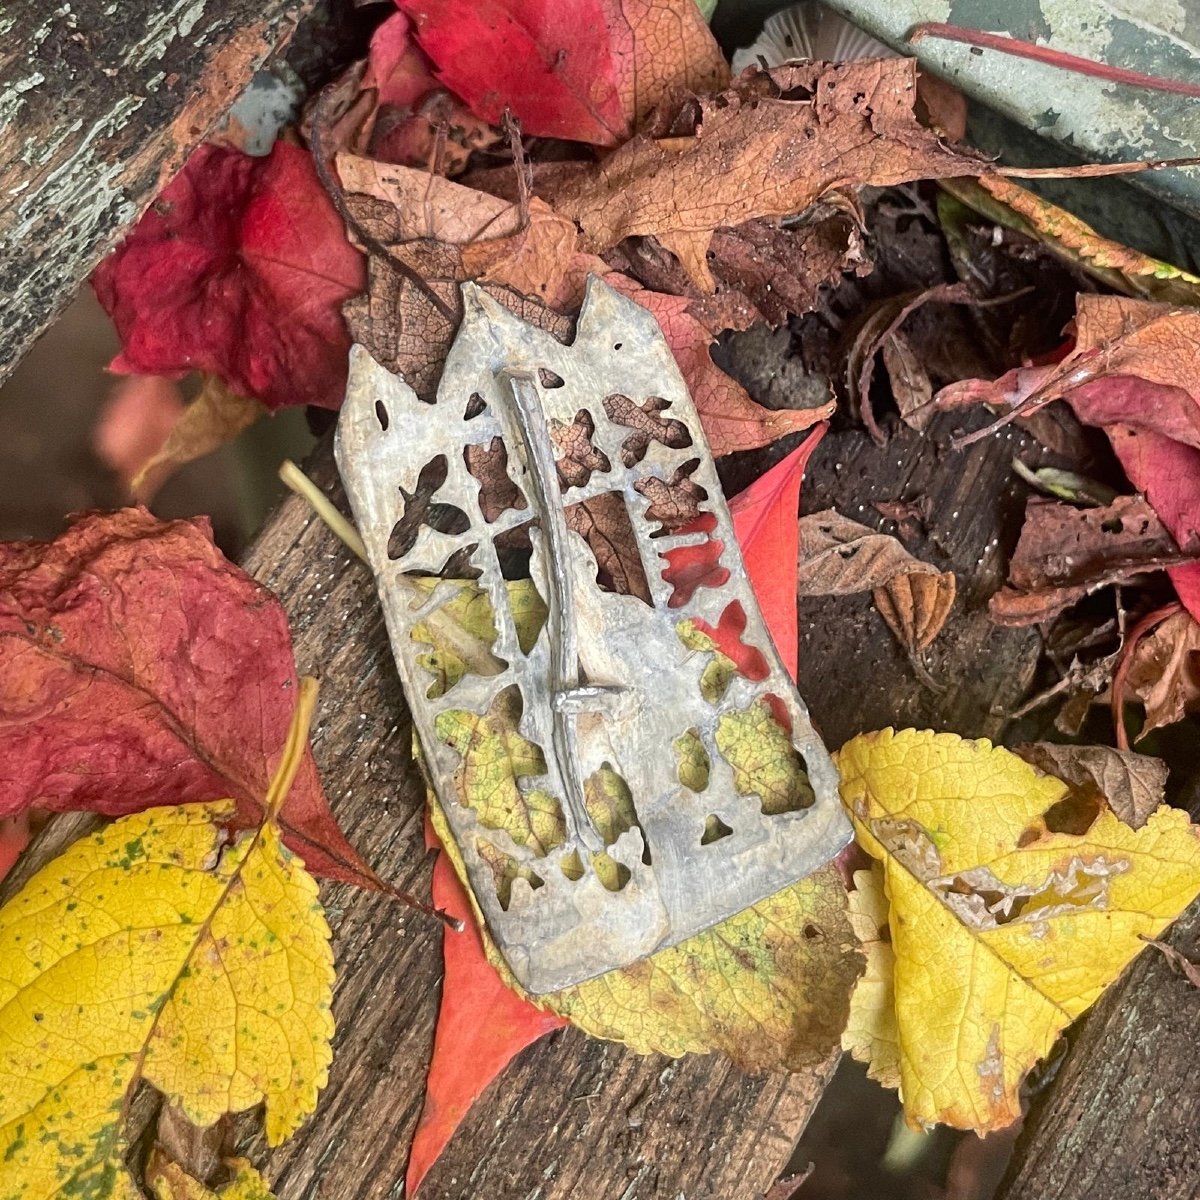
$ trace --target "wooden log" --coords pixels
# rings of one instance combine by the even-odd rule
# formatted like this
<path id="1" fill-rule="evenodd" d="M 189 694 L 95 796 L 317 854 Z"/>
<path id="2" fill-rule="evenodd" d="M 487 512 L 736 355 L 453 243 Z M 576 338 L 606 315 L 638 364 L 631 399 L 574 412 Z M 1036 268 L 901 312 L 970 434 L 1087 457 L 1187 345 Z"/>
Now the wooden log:
<path id="1" fill-rule="evenodd" d="M 9 0 L 0 13 L 0 319 L 6 335 L 0 345 L 0 380 L 5 377 L 36 337 L 63 309 L 95 266 L 237 99 L 257 69 L 284 45 L 315 0 L 77 0 L 56 7 L 32 0 Z"/>
<path id="2" fill-rule="evenodd" d="M 1048 1089 L 1036 1097 L 997 1200 L 1091 1200 L 1095 1197 L 1124 1197 L 1134 1200 L 1179 1200 L 1200 1195 L 1200 1096 L 1195 1081 L 1196 1030 L 1200 1024 L 1200 991 L 1173 969 L 1161 953 L 1149 948 L 1068 1036 L 1069 1052 Z M 1171 930 L 1165 941 L 1194 961 L 1200 960 L 1200 905 L 1197 901 Z"/>

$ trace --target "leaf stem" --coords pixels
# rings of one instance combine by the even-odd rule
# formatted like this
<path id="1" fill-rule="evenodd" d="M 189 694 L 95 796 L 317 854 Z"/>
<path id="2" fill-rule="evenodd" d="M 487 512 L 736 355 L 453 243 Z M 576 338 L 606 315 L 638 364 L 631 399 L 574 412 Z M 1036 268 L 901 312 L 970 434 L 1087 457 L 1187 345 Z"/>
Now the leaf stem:
<path id="1" fill-rule="evenodd" d="M 1007 36 L 938 22 L 925 22 L 914 26 L 907 36 L 908 43 L 916 43 L 930 37 L 988 49 L 1042 63 L 1047 65 L 1115 83 L 1200 98 L 1200 85 L 1185 81 L 1160 78 Z"/>
<path id="2" fill-rule="evenodd" d="M 353 553 L 364 563 L 368 561 L 365 546 L 355 527 L 337 508 L 320 488 L 290 459 L 285 459 L 278 469 L 278 476 L 287 487 L 307 502 L 317 515 L 343 543 Z"/>
<path id="3" fill-rule="evenodd" d="M 275 820 L 282 805 L 290 791 L 304 757 L 318 692 L 318 681 L 310 675 L 300 678 L 297 701 L 282 754 L 264 801 L 266 820 Z"/>

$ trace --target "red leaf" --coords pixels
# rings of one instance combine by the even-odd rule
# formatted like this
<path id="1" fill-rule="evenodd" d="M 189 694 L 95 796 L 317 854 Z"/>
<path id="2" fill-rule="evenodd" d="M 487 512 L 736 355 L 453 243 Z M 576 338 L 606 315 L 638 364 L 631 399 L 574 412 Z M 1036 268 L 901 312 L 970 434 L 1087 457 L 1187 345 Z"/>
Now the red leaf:
<path id="1" fill-rule="evenodd" d="M 397 11 L 375 30 L 370 43 L 366 70 L 359 84 L 362 93 L 375 92 L 374 102 L 349 146 L 358 153 L 378 161 L 425 167 L 450 173 L 463 169 L 471 149 L 484 147 L 496 140 L 497 133 L 459 100 L 444 89 L 433 73 L 433 64 L 416 43 L 408 16 Z M 439 149 L 439 130 L 446 135 Z M 440 154 L 440 167 L 434 164 Z"/>
<path id="2" fill-rule="evenodd" d="M 628 136 L 603 10 L 599 0 L 397 0 L 397 5 L 415 21 L 417 41 L 437 66 L 437 77 L 485 120 L 498 125 L 506 108 L 518 118 L 525 133 L 611 146 Z"/>
<path id="3" fill-rule="evenodd" d="M 21 814 L 0 820 L 0 881 L 9 872 L 28 844 L 31 836 L 28 813 Z"/>
<path id="4" fill-rule="evenodd" d="M 747 573 L 766 624 L 785 667 L 795 677 L 798 654 L 798 629 L 796 576 L 799 554 L 799 508 L 801 483 L 809 460 L 829 427 L 821 423 L 800 446 L 736 497 L 729 504 Z"/>
<path id="5" fill-rule="evenodd" d="M 470 902 L 447 854 L 439 853 L 433 869 L 432 892 L 433 906 L 463 921 L 463 931 L 444 930 L 442 996 L 422 1112 L 414 1137 L 406 1173 L 405 1196 L 412 1197 L 476 1099 L 517 1054 L 544 1035 L 569 1023 L 554 1013 L 541 1010 L 509 988 L 486 957 L 480 932 Z M 426 816 L 425 833 L 427 847 L 441 850 L 441 844 Z"/>
<path id="6" fill-rule="evenodd" d="M 143 508 L 84 516 L 53 542 L 0 543 L 0 755 L 6 784 L 0 795 L 0 819 L 37 806 L 55 811 L 85 809 L 114 817 L 153 806 L 234 797 L 245 825 L 259 823 L 262 801 L 288 732 L 298 686 L 287 620 L 277 598 L 220 555 L 205 519 L 161 523 Z M 319 874 L 367 886 L 382 886 L 342 835 L 328 807 L 311 753 L 307 753 L 281 815 L 287 843 Z"/>
<path id="7" fill-rule="evenodd" d="M 92 279 L 97 295 L 116 325 L 124 347 L 110 368 L 122 374 L 182 375 L 196 369 L 220 376 L 235 393 L 263 401 L 273 409 L 303 403 L 337 409 L 342 402 L 350 341 L 339 306 L 365 286 L 363 258 L 347 241 L 342 223 L 317 178 L 311 156 L 298 146 L 279 141 L 267 158 L 252 158 L 238 151 L 210 146 L 200 147 L 119 248 L 101 263 Z"/>
<path id="8" fill-rule="evenodd" d="M 561 1017 L 542 1011 L 507 988 L 486 957 L 470 903 L 447 855 L 440 853 L 434 866 L 432 889 L 433 905 L 465 921 L 463 933 L 445 930 L 442 997 L 421 1118 L 414 1139 L 406 1175 L 406 1196 L 412 1197 L 473 1103 L 516 1055 L 546 1033 L 568 1024 Z M 764 618 L 786 667 L 794 674 L 797 651 L 795 568 L 799 552 L 798 512 L 800 484 L 806 464 L 828 426 L 822 425 L 796 450 L 737 497 L 729 506 L 747 570 Z M 712 635 L 736 661 L 744 660 L 746 648 L 739 642 L 745 619 L 727 611 Z M 441 846 L 426 819 L 426 843 L 434 849 Z"/>
<path id="9" fill-rule="evenodd" d="M 1183 549 L 1197 549 L 1197 532 L 1200 528 L 1200 449 L 1157 433 L 1116 424 L 1106 429 L 1111 443 L 1133 485 L 1146 496 L 1155 511 Z M 1200 563 L 1171 569 L 1168 573 L 1181 600 L 1194 618 L 1200 621 Z M 1089 420 L 1080 412 L 1081 419 Z"/>
<path id="10" fill-rule="evenodd" d="M 718 457 L 737 451 L 764 446 L 788 434 L 805 430 L 832 414 L 836 404 L 832 400 L 820 409 L 769 409 L 755 402 L 742 386 L 715 365 L 708 350 L 715 339 L 707 327 L 688 311 L 691 299 L 642 289 L 626 275 L 609 271 L 603 280 L 653 313 L 671 349 L 696 406 L 713 455 Z"/>

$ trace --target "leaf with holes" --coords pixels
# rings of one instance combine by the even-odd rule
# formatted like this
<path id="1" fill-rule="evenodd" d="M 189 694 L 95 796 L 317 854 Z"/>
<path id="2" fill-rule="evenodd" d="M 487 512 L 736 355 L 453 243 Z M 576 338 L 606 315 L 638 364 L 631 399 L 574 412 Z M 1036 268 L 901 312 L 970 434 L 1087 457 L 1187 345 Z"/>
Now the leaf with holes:
<path id="1" fill-rule="evenodd" d="M 315 882 L 281 840 L 275 814 L 302 761 L 312 700 L 305 689 L 280 767 L 264 800 L 266 822 L 230 841 L 226 832 L 238 809 L 233 799 L 154 809 L 120 819 L 77 843 L 38 872 L 0 912 L 0 1071 L 8 1081 L 0 1095 L 0 1156 L 5 1164 L 0 1194 L 5 1200 L 47 1200 L 65 1195 L 140 1195 L 126 1168 L 123 1124 L 132 1090 L 144 1082 L 153 1085 L 195 1125 L 207 1127 L 225 1115 L 264 1104 L 266 1141 L 278 1146 L 313 1112 L 331 1060 L 333 957 Z"/>
<path id="2" fill-rule="evenodd" d="M 892 1006 L 881 1001 L 882 958 L 868 969 L 869 988 L 855 997 L 847 1045 L 884 1077 L 897 1070 L 906 1117 L 915 1126 L 939 1122 L 984 1132 L 1009 1126 L 1022 1115 L 1018 1089 L 1026 1072 L 1049 1051 L 1061 1030 L 1092 1005 L 1127 964 L 1182 911 L 1200 889 L 1200 839 L 1184 812 L 1160 805 L 1138 831 L 1123 823 L 1098 794 L 1080 800 L 1068 786 L 991 743 L 929 732 L 887 730 L 854 738 L 838 753 L 843 795 L 860 846 L 881 865 L 889 936 L 872 939 L 894 953 Z M 859 903 L 859 921 L 871 906 Z"/>
<path id="3" fill-rule="evenodd" d="M 715 229 L 801 212 L 827 192 L 848 183 L 886 185 L 914 179 L 978 174 L 986 164 L 949 148 L 913 117 L 916 73 L 914 60 L 896 59 L 827 64 L 788 65 L 741 77 L 721 96 L 700 99 L 700 121 L 692 135 L 666 138 L 634 137 L 592 168 L 571 178 L 551 197 L 555 209 L 580 224 L 586 249 L 602 255 L 627 237 L 654 236 L 677 257 L 695 285 L 710 294 L 716 287 L 706 258 Z"/>

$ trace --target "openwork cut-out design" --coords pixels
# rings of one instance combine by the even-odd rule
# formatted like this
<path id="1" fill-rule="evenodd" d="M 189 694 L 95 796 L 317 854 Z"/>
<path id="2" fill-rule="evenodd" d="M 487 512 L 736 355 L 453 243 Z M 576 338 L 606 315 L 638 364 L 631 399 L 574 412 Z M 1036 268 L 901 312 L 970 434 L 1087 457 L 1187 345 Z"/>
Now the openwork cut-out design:
<path id="1" fill-rule="evenodd" d="M 464 318 L 432 406 L 355 346 L 338 438 L 337 459 L 376 576 L 393 647 L 431 777 L 493 937 L 519 981 L 534 994 L 561 989 L 631 962 L 706 929 L 792 883 L 828 861 L 850 839 L 832 765 L 772 645 L 747 580 L 728 511 L 693 403 L 652 315 L 593 279 L 570 346 L 525 324 L 470 284 L 464 288 Z M 580 518 L 608 506 L 624 511 L 605 514 L 603 529 L 620 531 L 610 564 Z M 411 577 L 437 574 L 456 556 L 478 575 L 478 584 Z M 526 540 L 529 580 L 514 577 L 511 546 Z M 450 619 L 472 609 L 468 586 L 481 598 L 475 633 Z"/>

